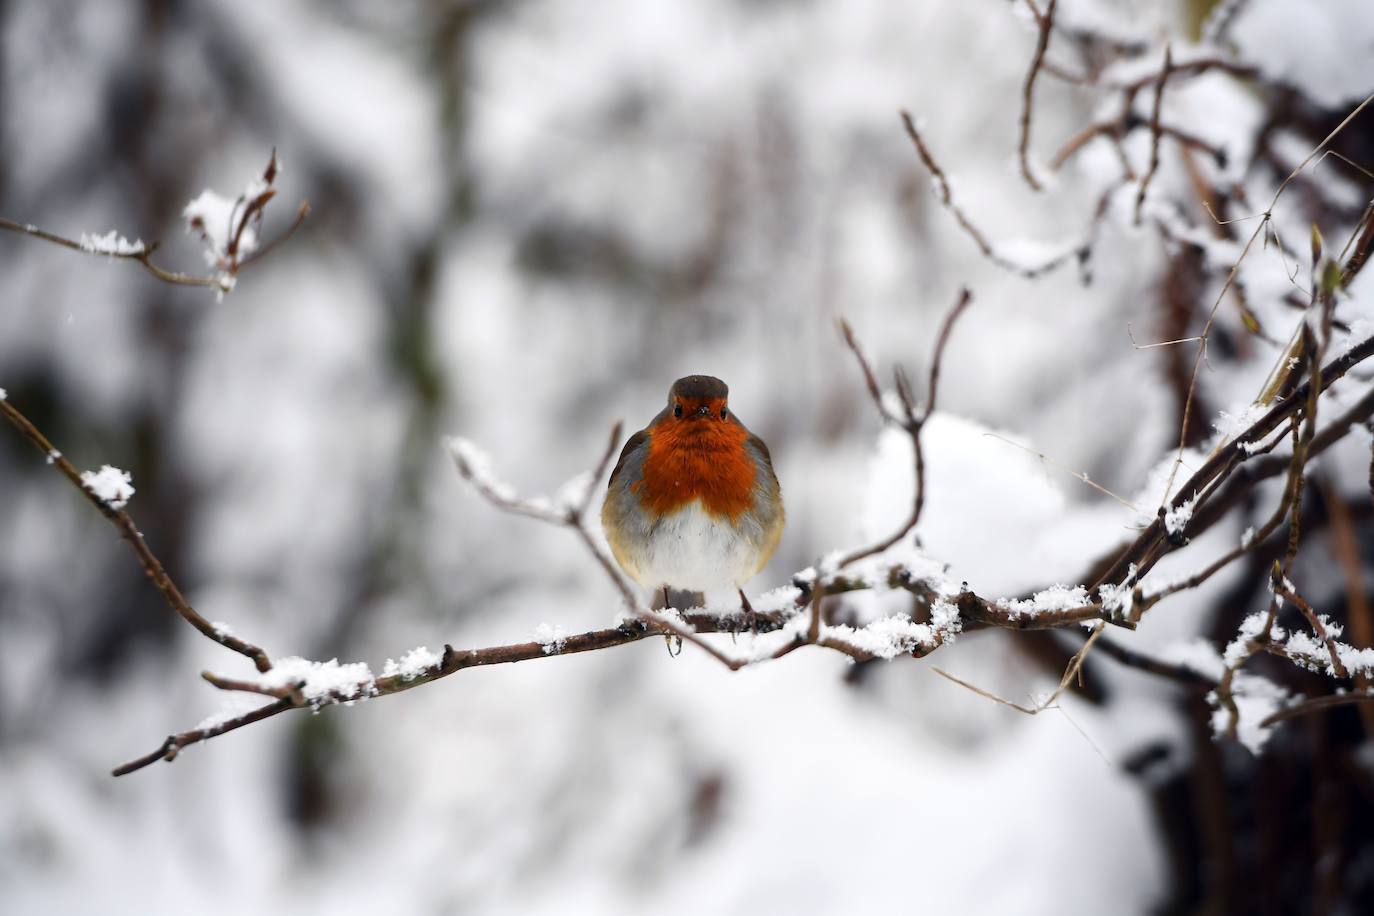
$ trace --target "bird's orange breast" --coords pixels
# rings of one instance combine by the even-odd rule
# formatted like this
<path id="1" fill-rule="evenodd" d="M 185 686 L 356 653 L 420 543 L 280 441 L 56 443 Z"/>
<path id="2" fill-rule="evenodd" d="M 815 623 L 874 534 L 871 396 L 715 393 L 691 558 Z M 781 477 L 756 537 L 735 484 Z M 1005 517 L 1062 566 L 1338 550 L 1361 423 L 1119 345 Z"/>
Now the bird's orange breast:
<path id="1" fill-rule="evenodd" d="M 656 515 L 670 514 L 699 499 L 708 513 L 734 522 L 752 506 L 757 467 L 745 444 L 750 434 L 738 423 L 697 420 L 686 422 L 665 422 L 651 429 L 641 480 L 631 485 L 645 509 Z"/>

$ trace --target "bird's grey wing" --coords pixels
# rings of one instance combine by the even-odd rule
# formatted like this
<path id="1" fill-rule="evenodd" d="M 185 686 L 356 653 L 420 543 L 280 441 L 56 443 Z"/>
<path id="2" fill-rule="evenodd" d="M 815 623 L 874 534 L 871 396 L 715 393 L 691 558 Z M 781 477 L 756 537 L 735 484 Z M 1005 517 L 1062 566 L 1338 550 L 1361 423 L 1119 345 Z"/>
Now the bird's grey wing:
<path id="1" fill-rule="evenodd" d="M 649 433 L 647 429 L 642 429 L 633 434 L 627 441 L 610 476 L 608 483 L 608 489 L 613 487 L 619 474 L 636 451 L 647 444 Z"/>
<path id="2" fill-rule="evenodd" d="M 757 436 L 751 433 L 746 441 L 746 446 L 754 452 L 760 466 L 767 471 L 767 475 L 774 487 L 777 487 L 777 479 L 772 467 L 771 456 L 765 443 Z"/>

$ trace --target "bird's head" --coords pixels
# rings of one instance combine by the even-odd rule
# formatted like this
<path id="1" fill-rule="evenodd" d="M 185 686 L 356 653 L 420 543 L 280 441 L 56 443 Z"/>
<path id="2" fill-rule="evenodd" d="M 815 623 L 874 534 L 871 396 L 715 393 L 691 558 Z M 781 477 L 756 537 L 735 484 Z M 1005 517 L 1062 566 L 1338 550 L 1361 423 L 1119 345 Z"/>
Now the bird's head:
<path id="1" fill-rule="evenodd" d="M 724 422 L 730 418 L 728 403 L 728 387 L 724 382 L 714 377 L 702 375 L 692 375 L 677 380 L 672 386 L 668 395 L 669 422 L 685 423 L 696 423 L 706 421 Z"/>

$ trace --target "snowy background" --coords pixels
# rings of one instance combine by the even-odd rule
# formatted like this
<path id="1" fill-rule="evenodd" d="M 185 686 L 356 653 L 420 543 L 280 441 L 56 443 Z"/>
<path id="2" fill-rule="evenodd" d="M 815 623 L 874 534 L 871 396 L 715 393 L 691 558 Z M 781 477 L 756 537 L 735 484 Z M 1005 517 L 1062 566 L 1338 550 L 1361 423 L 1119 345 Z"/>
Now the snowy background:
<path id="1" fill-rule="evenodd" d="M 1103 142 L 1051 173 L 1054 150 L 1094 118 L 1114 116 L 1118 95 L 1040 76 L 1030 148 L 1043 194 L 1022 182 L 1016 158 L 1021 92 L 1037 35 L 1025 6 L 998 0 L 715 0 L 337 3 L 0 1 L 0 215 L 77 238 L 85 231 L 161 240 L 160 263 L 203 272 L 199 243 L 182 231 L 181 209 L 205 187 L 236 194 L 277 151 L 284 164 L 264 234 L 280 233 L 303 198 L 314 210 L 298 235 L 242 276 L 230 295 L 162 284 L 137 267 L 0 233 L 0 385 L 82 470 L 112 463 L 133 473 L 132 515 L 196 608 L 277 654 L 367 662 L 376 670 L 411 648 L 522 643 L 544 623 L 576 632 L 610 625 L 619 599 L 569 533 L 496 512 L 460 481 L 440 443 L 448 433 L 473 438 L 523 491 L 547 492 L 594 463 L 614 421 L 643 426 L 676 376 L 709 372 L 730 383 L 732 409 L 770 445 L 789 512 L 781 549 L 750 591 L 772 589 L 826 553 L 884 533 L 907 511 L 909 457 L 899 436 L 884 436 L 834 324 L 847 316 L 877 366 L 925 374 L 935 330 L 962 284 L 976 297 L 950 341 L 930 448 L 922 545 L 985 596 L 1074 583 L 1154 512 L 1181 418 L 1172 375 L 1196 351 L 1131 345 L 1196 334 L 1220 286 L 1216 271 L 1179 264 L 1236 254 L 1225 239 L 1191 257 L 1133 218 L 1134 184 L 1111 198 L 1084 284 L 1074 264 L 1031 281 L 991 264 L 941 207 L 896 115 L 910 109 L 965 209 L 1008 259 L 1029 264 L 1078 244 L 1119 164 Z M 201 669 L 242 676 L 249 667 L 175 619 L 109 527 L 19 437 L 0 430 L 0 906 L 7 913 L 525 913 L 1144 912 L 1216 899 L 1216 855 L 1201 803 L 1259 778 L 1246 749 L 1213 744 L 1202 713 L 1176 687 L 1103 661 L 1060 709 L 1030 719 L 935 676 L 931 663 L 1020 703 L 1050 690 L 1081 637 L 972 632 L 927 660 L 857 665 L 815 649 L 733 675 L 690 648 L 672 660 L 661 642 L 467 672 L 394 698 L 271 719 L 116 781 L 108 770 L 235 701 L 198 679 Z M 1237 6 L 1225 53 L 1260 67 L 1263 83 L 1210 73 L 1165 94 L 1164 115 L 1229 154 L 1199 167 L 1262 210 L 1285 172 L 1374 88 L 1374 16 L 1363 2 L 1254 0 Z M 1143 46 L 1134 76 L 1158 71 L 1165 39 L 1194 58 L 1210 4 L 1063 0 L 1060 20 Z M 1331 158 L 1294 185 L 1275 226 L 1299 253 L 1314 219 L 1339 248 L 1371 196 L 1370 178 Z M 1244 411 L 1279 354 L 1228 310 L 1200 390 L 1200 444 L 1219 413 Z M 1221 646 L 1236 628 L 1214 610 L 1239 588 L 1240 568 L 1151 611 L 1130 645 L 1164 654 L 1200 635 Z M 1248 305 L 1281 344 L 1302 318 L 1284 302 L 1294 267 L 1269 247 L 1246 262 Z M 1206 228 L 1182 156 L 1165 145 L 1150 204 Z M 1360 432 L 1320 459 L 1329 486 L 1359 501 L 1370 437 Z M 1342 136 L 1344 155 L 1374 168 L 1374 118 Z M 1348 321 L 1374 312 L 1367 273 L 1339 308 Z M 1241 537 L 1240 515 L 1198 544 L 1214 555 Z M 1341 587 L 1335 566 L 1311 570 L 1317 599 Z M 1124 147 L 1143 172 L 1150 136 L 1137 129 Z M 1128 509 L 1065 472 L 1081 470 L 1137 507 Z M 1374 883 L 1368 856 L 1341 880 Z M 1266 600 L 1242 589 L 1240 616 Z"/>

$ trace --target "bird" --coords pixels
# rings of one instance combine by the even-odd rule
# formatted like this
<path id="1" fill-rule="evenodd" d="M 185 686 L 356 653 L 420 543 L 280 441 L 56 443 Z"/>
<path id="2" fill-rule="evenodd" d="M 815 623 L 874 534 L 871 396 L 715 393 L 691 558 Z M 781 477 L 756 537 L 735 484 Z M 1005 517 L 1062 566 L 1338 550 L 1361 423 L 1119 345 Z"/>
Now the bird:
<path id="1" fill-rule="evenodd" d="M 665 406 L 650 423 L 628 439 L 611 474 L 602 511 L 603 528 L 615 560 L 631 579 L 650 590 L 662 589 L 665 607 L 669 605 L 669 590 L 703 592 L 728 586 L 738 590 L 746 620 L 755 620 L 742 585 L 762 570 L 778 547 L 786 520 L 782 496 L 767 445 L 747 428 L 728 406 L 728 386 L 717 377 L 690 374 L 673 382 Z"/>

